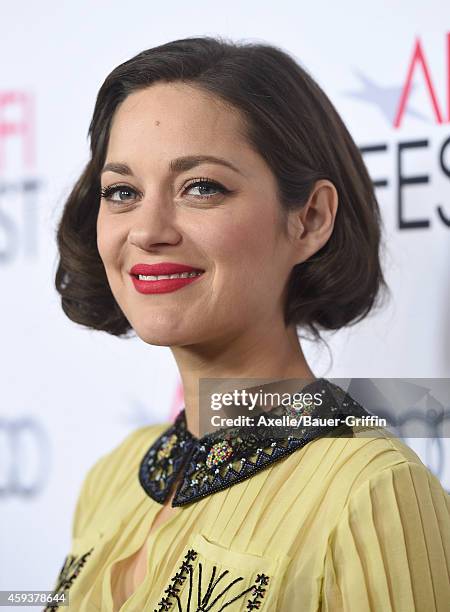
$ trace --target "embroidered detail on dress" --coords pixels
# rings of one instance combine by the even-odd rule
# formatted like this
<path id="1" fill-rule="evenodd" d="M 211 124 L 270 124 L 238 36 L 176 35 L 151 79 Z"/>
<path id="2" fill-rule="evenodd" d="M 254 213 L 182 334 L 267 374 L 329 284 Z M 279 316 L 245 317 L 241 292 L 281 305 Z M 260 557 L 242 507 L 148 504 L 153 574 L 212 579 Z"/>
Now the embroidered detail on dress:
<path id="1" fill-rule="evenodd" d="M 180 413 L 175 422 L 149 449 L 142 460 L 139 471 L 139 481 L 148 495 L 160 503 L 164 503 L 179 472 L 194 444 L 194 439 L 182 421 L 183 414 Z"/>
<path id="2" fill-rule="evenodd" d="M 164 443 L 161 448 L 158 452 L 157 454 L 157 458 L 160 459 L 170 457 L 171 452 L 176 443 L 178 438 L 176 434 L 172 434 Z"/>
<path id="3" fill-rule="evenodd" d="M 230 571 L 225 569 L 215 580 L 217 566 L 213 567 L 206 592 L 202 595 L 202 574 L 203 568 L 200 561 L 197 566 L 198 574 L 197 602 L 193 593 L 194 581 L 194 568 L 192 562 L 197 558 L 198 554 L 194 549 L 188 549 L 183 561 L 176 574 L 171 579 L 171 584 L 163 591 L 168 597 L 163 597 L 158 603 L 158 608 L 153 612 L 166 612 L 172 609 L 175 603 L 177 604 L 176 612 L 212 612 L 221 612 L 226 608 L 249 593 L 253 594 L 253 599 L 247 599 L 246 610 L 260 609 L 267 589 L 263 587 L 268 585 L 270 578 L 264 573 L 258 574 L 252 585 L 228 601 L 222 599 L 233 585 L 243 580 L 243 576 L 236 578 L 223 588 L 225 583 L 219 586 L 220 592 L 212 593 L 220 582 Z M 189 577 L 189 588 L 187 604 L 183 607 L 179 594 L 180 590 L 176 585 L 181 585 Z"/>
<path id="4" fill-rule="evenodd" d="M 290 435 L 280 432 L 280 428 L 269 426 L 246 428 L 227 428 L 206 435 L 199 439 L 193 436 L 187 428 L 184 408 L 178 415 L 175 421 L 151 446 L 142 459 L 139 470 L 139 481 L 146 493 L 153 499 L 163 504 L 171 494 L 173 483 L 181 473 L 181 478 L 172 500 L 172 507 L 182 506 L 243 481 L 275 462 L 301 448 L 311 441 L 336 429 L 333 425 L 322 425 L 298 428 Z M 325 379 L 317 379 L 302 389 L 312 394 L 317 390 L 322 396 L 321 417 L 339 418 L 346 414 L 365 416 L 370 414 L 348 394 L 336 385 Z M 318 414 L 309 403 L 296 401 L 290 406 L 281 406 L 271 410 L 270 415 L 287 417 Z M 352 436 L 352 428 L 341 424 L 340 428 Z"/>
<path id="5" fill-rule="evenodd" d="M 71 555 L 67 555 L 57 579 L 56 586 L 52 594 L 53 596 L 65 594 L 71 586 L 75 579 L 79 574 L 87 559 L 94 549 L 92 547 L 89 551 L 78 557 Z M 57 602 L 46 607 L 42 612 L 54 612 L 61 607 Z"/>
<path id="6" fill-rule="evenodd" d="M 253 587 L 254 600 L 248 600 L 246 609 L 249 610 L 255 609 L 259 609 L 262 602 L 261 600 L 264 598 L 266 590 L 262 585 L 267 585 L 270 579 L 268 575 L 262 574 L 258 574 L 255 580 L 255 584 Z"/>
<path id="7" fill-rule="evenodd" d="M 305 416 L 312 415 L 314 411 L 314 406 L 312 403 L 309 405 L 299 400 L 295 400 L 291 405 L 286 408 L 286 413 L 288 416 L 297 417 L 301 414 Z"/>
<path id="8" fill-rule="evenodd" d="M 228 440 L 220 441 L 213 445 L 208 454 L 206 460 L 206 464 L 208 468 L 218 465 L 227 459 L 233 454 L 233 450 L 232 446 Z"/>

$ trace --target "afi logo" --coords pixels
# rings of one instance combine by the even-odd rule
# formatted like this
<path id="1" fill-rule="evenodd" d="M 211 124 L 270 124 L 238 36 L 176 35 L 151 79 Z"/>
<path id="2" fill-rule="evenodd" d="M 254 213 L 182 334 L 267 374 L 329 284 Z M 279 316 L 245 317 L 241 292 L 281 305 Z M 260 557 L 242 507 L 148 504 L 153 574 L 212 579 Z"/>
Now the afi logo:
<path id="1" fill-rule="evenodd" d="M 0 173 L 2 177 L 0 181 L 0 266 L 10 265 L 21 252 L 29 259 L 36 261 L 38 252 L 38 197 L 41 187 L 40 180 L 32 176 L 30 171 L 35 164 L 35 135 L 34 96 L 26 91 L 0 91 Z"/>
<path id="2" fill-rule="evenodd" d="M 450 122 L 450 33 L 447 33 L 446 41 L 447 65 L 447 119 L 444 121 L 442 112 L 439 106 L 438 100 L 432 80 L 425 55 L 419 38 L 416 39 L 405 82 L 401 94 L 398 107 L 394 121 L 394 127 L 399 128 L 404 114 L 408 98 L 411 92 L 411 86 L 413 78 L 415 72 L 420 70 L 423 74 L 427 91 L 429 95 L 430 102 L 437 124 L 441 124 L 445 122 Z"/>
<path id="3" fill-rule="evenodd" d="M 19 138 L 22 144 L 22 162 L 26 168 L 30 168 L 34 165 L 35 159 L 34 128 L 34 102 L 32 96 L 27 93 L 19 91 L 10 91 L 6 92 L 0 92 L 0 171 L 4 169 L 6 157 L 5 152 L 5 145 L 8 139 Z"/>

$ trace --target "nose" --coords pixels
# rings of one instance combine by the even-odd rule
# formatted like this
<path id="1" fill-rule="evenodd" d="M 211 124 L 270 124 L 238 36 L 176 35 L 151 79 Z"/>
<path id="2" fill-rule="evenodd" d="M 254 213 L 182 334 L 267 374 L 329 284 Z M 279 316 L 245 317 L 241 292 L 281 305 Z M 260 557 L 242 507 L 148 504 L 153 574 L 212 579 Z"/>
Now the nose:
<path id="1" fill-rule="evenodd" d="M 133 219 L 133 223 L 128 234 L 128 242 L 133 245 L 146 250 L 166 245 L 177 245 L 181 239 L 181 235 L 174 225 L 174 208 L 171 203 L 166 197 L 156 197 L 143 199 Z"/>

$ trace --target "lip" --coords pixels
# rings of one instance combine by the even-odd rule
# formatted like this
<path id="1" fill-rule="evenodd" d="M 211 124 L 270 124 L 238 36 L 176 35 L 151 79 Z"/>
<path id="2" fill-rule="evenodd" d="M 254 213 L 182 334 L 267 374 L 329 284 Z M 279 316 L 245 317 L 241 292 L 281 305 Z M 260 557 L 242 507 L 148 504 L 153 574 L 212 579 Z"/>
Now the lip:
<path id="1" fill-rule="evenodd" d="M 142 263 L 136 264 L 129 271 L 130 275 L 136 275 L 140 274 L 145 275 L 163 275 L 197 271 L 204 272 L 204 270 L 200 268 L 196 268 L 185 264 L 169 262 L 163 262 L 156 264 L 146 264 Z"/>
<path id="2" fill-rule="evenodd" d="M 146 294 L 157 294 L 174 292 L 199 279 L 203 276 L 204 270 L 184 264 L 169 262 L 157 264 L 135 264 L 129 272 L 135 288 L 139 293 Z M 201 272 L 201 274 L 186 278 L 165 279 L 157 280 L 140 280 L 137 275 L 155 276 L 162 275 L 195 272 Z"/>
<path id="3" fill-rule="evenodd" d="M 134 276 L 131 277 L 136 290 L 140 293 L 145 294 L 159 294 L 173 292 L 178 290 L 198 280 L 203 277 L 203 274 L 201 275 L 188 278 L 164 279 L 153 281 L 148 281 L 140 280 Z"/>

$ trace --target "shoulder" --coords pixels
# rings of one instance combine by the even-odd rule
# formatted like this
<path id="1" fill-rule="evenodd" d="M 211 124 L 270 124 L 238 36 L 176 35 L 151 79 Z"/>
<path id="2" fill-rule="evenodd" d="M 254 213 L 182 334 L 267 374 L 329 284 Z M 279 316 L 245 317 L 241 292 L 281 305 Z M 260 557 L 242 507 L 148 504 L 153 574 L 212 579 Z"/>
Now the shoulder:
<path id="1" fill-rule="evenodd" d="M 95 462 L 87 473 L 86 480 L 90 481 L 95 487 L 97 493 L 101 493 L 102 485 L 108 483 L 109 488 L 114 483 L 118 483 L 122 480 L 128 477 L 130 473 L 135 473 L 138 466 L 145 452 L 156 439 L 170 426 L 170 422 L 160 424 L 145 426 L 137 429 L 128 434 L 123 440 L 110 451 L 102 456 Z"/>
<path id="2" fill-rule="evenodd" d="M 350 517 L 364 516 L 368 521 L 383 516 L 383 523 L 401 515 L 407 521 L 414 523 L 411 513 L 416 512 L 416 528 L 422 515 L 422 520 L 431 521 L 431 515 L 440 517 L 440 523 L 445 526 L 448 535 L 450 516 L 450 496 L 434 473 L 425 465 L 417 454 L 406 444 L 383 428 L 379 428 L 375 431 L 358 433 L 341 448 L 342 453 L 337 463 L 334 486 L 341 488 L 342 502 L 340 513 L 336 515 L 336 525 L 341 521 L 346 524 Z"/>
<path id="3" fill-rule="evenodd" d="M 354 489 L 366 480 L 387 469 L 392 469 L 396 466 L 406 463 L 416 464 L 425 467 L 422 461 L 412 448 L 384 428 L 353 428 L 353 437 L 345 437 L 345 435 L 338 435 L 334 437 L 327 436 L 319 441 L 323 444 L 316 447 L 316 459 L 321 460 L 320 455 L 325 451 L 334 458 L 332 469 L 336 477 L 347 478 L 352 481 Z"/>
<path id="4" fill-rule="evenodd" d="M 314 440 L 288 458 L 283 468 L 286 472 L 286 477 L 297 483 L 293 496 L 296 490 L 308 491 L 307 499 L 312 511 L 319 503 L 323 510 L 327 509 L 326 519 L 329 529 L 333 527 L 341 514 L 360 490 L 375 487 L 379 495 L 392 501 L 392 495 L 388 494 L 387 483 L 394 480 L 399 489 L 405 486 L 415 486 L 418 492 L 426 496 L 428 486 L 450 506 L 449 498 L 438 479 L 411 448 L 383 428 L 377 428 L 370 431 L 356 431 L 353 438 L 340 435 L 335 437 L 325 436 Z"/>
<path id="5" fill-rule="evenodd" d="M 114 508 L 118 510 L 120 497 L 132 495 L 133 487 L 139 490 L 137 478 L 139 464 L 146 451 L 157 438 L 171 425 L 170 421 L 160 424 L 141 427 L 126 435 L 123 440 L 110 451 L 98 458 L 89 469 L 85 476 L 80 489 L 73 519 L 73 537 L 78 537 L 85 529 L 87 525 L 94 525 L 95 521 L 101 520 L 105 509 L 108 508 L 108 514 L 112 513 L 110 501 L 114 497 Z"/>
<path id="6" fill-rule="evenodd" d="M 351 610 L 351 601 L 363 601 L 359 609 L 363 612 L 371 610 L 370 599 L 375 597 L 380 603 L 380 609 L 447 610 L 450 593 L 448 578 L 450 553 L 450 496 L 436 477 L 405 444 L 391 439 L 390 460 L 372 470 L 365 468 L 365 477 L 357 479 L 357 486 L 352 487 L 328 537 L 324 568 L 323 590 L 326 610 Z M 371 465 L 376 461 L 377 453 L 371 453 Z"/>
<path id="7" fill-rule="evenodd" d="M 419 601 L 433 601 L 432 581 L 435 585 L 436 597 L 440 604 L 432 609 L 447 610 L 449 600 L 448 563 L 450 556 L 450 497 L 438 480 L 410 447 L 384 429 L 366 432 L 355 429 L 353 438 L 338 435 L 317 438 L 287 458 L 276 483 L 287 483 L 282 499 L 289 503 L 289 520 L 283 524 L 284 536 L 291 524 L 293 539 L 289 551 L 292 561 L 286 577 L 286 601 L 313 600 L 316 596 L 321 598 L 323 611 L 352 612 L 357 606 L 358 612 L 368 612 L 372 610 L 428 610 L 428 606 L 414 605 L 411 588 L 423 584 L 424 576 L 429 579 L 422 593 L 416 594 Z M 390 600 L 394 594 L 395 604 Z"/>

